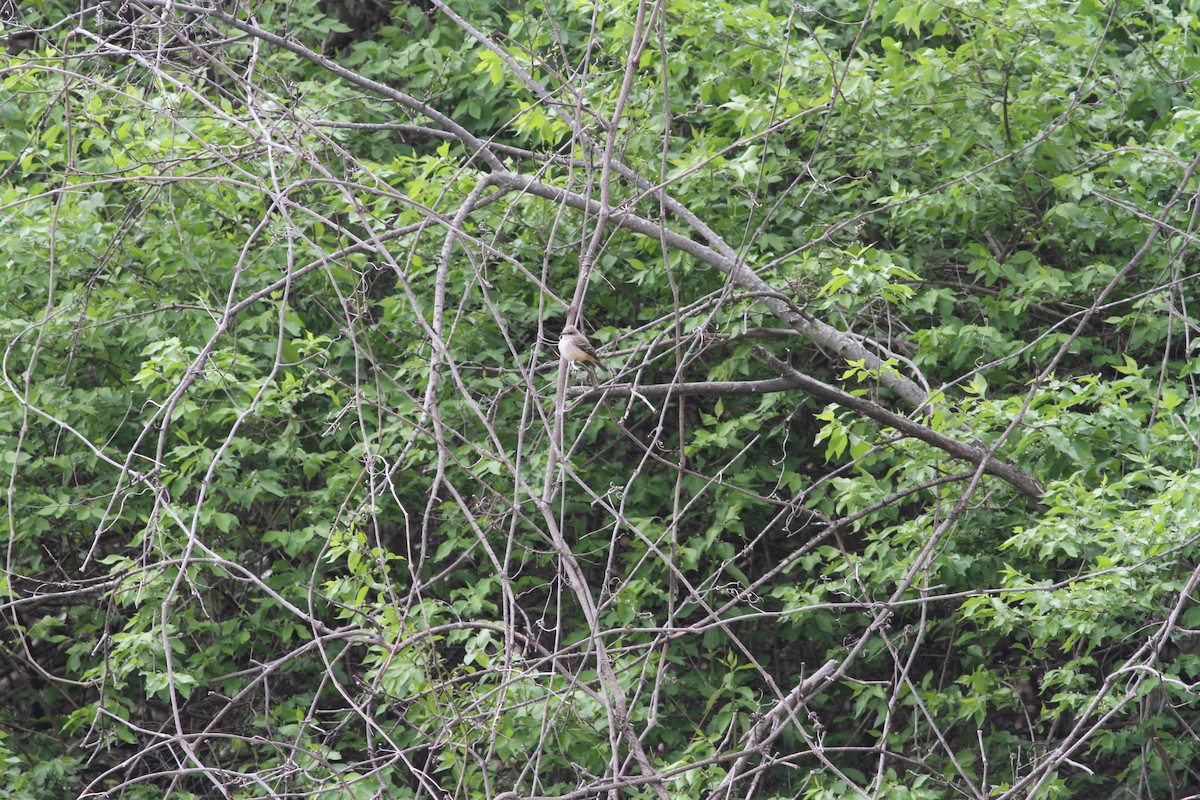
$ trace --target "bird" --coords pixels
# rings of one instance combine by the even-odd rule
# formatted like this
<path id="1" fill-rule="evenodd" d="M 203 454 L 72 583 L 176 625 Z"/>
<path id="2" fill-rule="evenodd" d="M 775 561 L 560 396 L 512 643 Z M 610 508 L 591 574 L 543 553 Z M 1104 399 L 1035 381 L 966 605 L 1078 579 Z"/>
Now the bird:
<path id="1" fill-rule="evenodd" d="M 595 384 L 595 367 L 603 365 L 595 350 L 586 337 L 572 324 L 568 323 L 563 327 L 558 343 L 558 349 L 563 359 L 572 363 L 582 365 L 587 371 Z"/>

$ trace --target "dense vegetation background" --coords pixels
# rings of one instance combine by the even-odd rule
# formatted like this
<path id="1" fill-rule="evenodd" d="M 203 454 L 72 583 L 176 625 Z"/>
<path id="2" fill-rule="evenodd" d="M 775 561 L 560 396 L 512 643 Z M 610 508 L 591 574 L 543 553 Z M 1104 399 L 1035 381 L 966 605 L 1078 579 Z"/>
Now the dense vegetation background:
<path id="1" fill-rule="evenodd" d="M 11 799 L 90 798 L 1184 798 L 1200 792 L 1200 544 L 1200 418 L 1195 384 L 1200 26 L 1196 1 L 829 0 L 811 5 L 680 0 L 132 2 L 42 2 L 9 8 L 0 90 L 0 452 L 4 465 L 0 782 Z M 599 392 L 559 364 L 554 341 L 575 314 L 612 369 Z"/>

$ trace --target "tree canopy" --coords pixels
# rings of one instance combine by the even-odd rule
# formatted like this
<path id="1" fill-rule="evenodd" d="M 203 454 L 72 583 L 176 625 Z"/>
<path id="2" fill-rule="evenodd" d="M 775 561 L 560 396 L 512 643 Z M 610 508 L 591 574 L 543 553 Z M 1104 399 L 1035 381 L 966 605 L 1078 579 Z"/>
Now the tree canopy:
<path id="1" fill-rule="evenodd" d="M 0 76 L 0 451 L 6 468 L 0 781 L 14 800 L 57 798 L 804 798 L 1186 798 L 1200 788 L 1200 408 L 1195 380 L 1200 42 L 1196 2 L 833 0 L 816 3 L 306 0 L 208 3 L 47 0 L 9 11 Z M 565 323 L 577 323 L 606 363 L 598 384 L 558 356 Z"/>

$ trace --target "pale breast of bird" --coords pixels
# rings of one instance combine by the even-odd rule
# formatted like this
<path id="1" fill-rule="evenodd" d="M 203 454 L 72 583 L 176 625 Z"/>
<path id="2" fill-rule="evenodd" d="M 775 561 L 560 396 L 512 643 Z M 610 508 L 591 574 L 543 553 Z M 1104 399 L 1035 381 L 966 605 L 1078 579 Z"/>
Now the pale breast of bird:
<path id="1" fill-rule="evenodd" d="M 558 343 L 558 348 L 562 357 L 569 361 L 589 361 L 594 359 L 583 349 L 579 347 L 572 341 L 571 337 L 563 336 Z"/>

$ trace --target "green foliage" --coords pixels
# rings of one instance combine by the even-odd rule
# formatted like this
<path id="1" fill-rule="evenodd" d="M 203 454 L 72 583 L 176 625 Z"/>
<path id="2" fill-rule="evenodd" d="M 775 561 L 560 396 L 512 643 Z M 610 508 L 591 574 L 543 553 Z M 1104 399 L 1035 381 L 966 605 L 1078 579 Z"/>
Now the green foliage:
<path id="1" fill-rule="evenodd" d="M 629 3 L 454 4 L 481 39 L 439 9 L 400 3 L 368 30 L 354 30 L 314 0 L 212 14 L 35 4 L 24 17 L 38 44 L 0 66 L 0 328 L 4 341 L 0 456 L 6 468 L 4 607 L 9 701 L 0 713 L 0 778 L 13 797 L 369 797 L 566 795 L 618 782 L 623 796 L 655 797 L 652 770 L 670 795 L 779 797 L 1164 796 L 1196 781 L 1194 566 L 1199 556 L 1191 253 L 1199 42 L 1195 12 L 1175 6 L 895 0 L 788 7 L 671 0 L 640 28 Z M 752 342 L 869 401 L 906 413 L 879 378 L 922 378 L 932 401 L 911 419 L 1013 464 L 1047 487 L 1036 503 L 997 478 L 947 479 L 972 465 L 849 409 L 786 391 L 567 399 L 560 425 L 553 340 L 586 254 L 594 256 L 583 322 L 620 383 L 738 382 L 770 377 Z M 879 360 L 844 357 L 783 329 L 763 300 L 829 326 Z M 716 236 L 774 291 L 750 296 L 705 261 Z M 776 718 L 779 701 L 828 660 L 845 667 Z M 541 187 L 488 183 L 476 208 L 455 216 L 499 165 Z M 755 727 L 775 718 L 769 761 L 747 746 Z M 662 186 L 708 229 L 691 228 L 652 187 Z M 493 146 L 491 163 L 437 114 Z M 1082 742 L 1067 761 L 1045 760 L 1072 734 Z"/>

